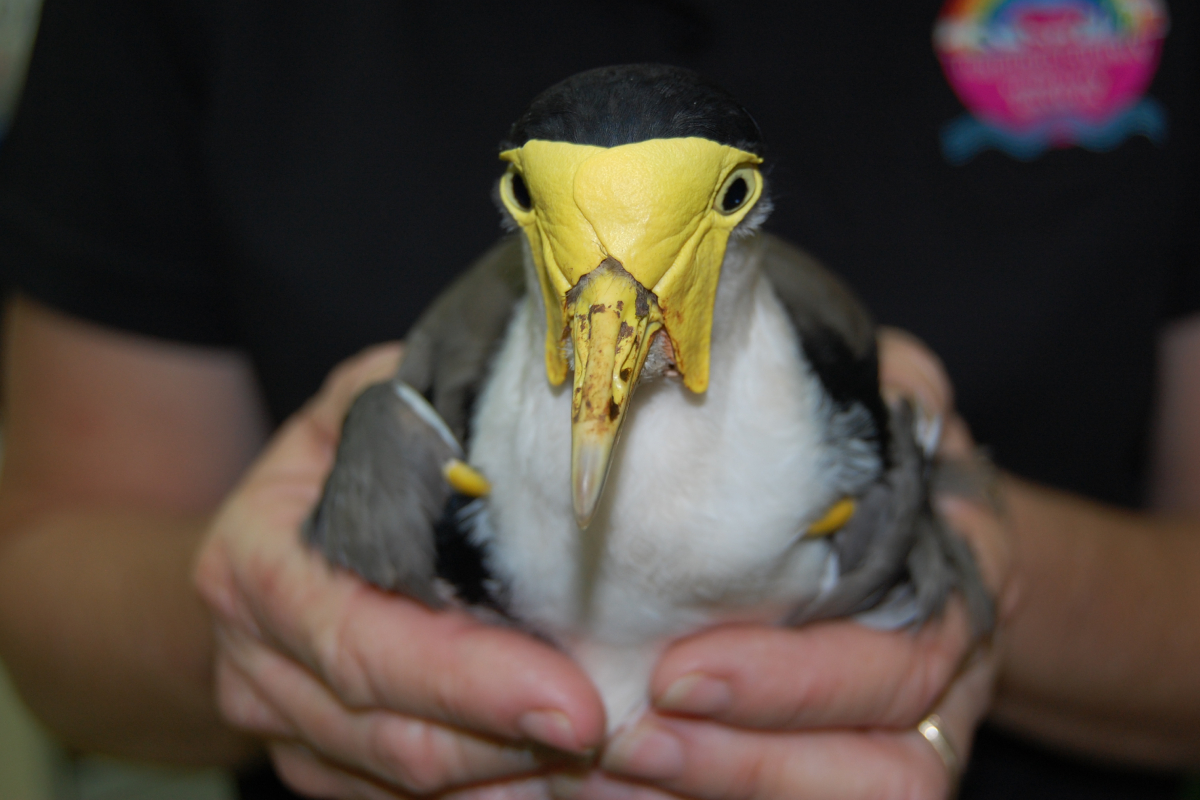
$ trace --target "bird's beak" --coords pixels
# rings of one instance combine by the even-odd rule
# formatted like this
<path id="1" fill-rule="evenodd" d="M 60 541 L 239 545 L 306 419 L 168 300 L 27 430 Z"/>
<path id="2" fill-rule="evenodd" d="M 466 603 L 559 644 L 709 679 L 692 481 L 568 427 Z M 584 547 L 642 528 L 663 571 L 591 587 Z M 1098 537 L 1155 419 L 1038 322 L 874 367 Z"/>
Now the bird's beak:
<path id="1" fill-rule="evenodd" d="M 707 389 L 712 316 L 721 265 L 730 233 L 756 203 L 763 189 L 756 155 L 702 138 L 652 140 L 611 148 L 533 140 L 500 156 L 513 165 L 501 181 L 501 198 L 527 235 L 537 270 L 547 317 L 546 364 L 549 381 L 556 386 L 566 378 L 565 341 L 569 335 L 574 352 L 572 487 L 575 513 L 581 527 L 587 527 L 597 507 L 619 430 L 655 333 L 662 328 L 670 338 L 676 367 L 688 389 L 699 393 Z"/>
<path id="2" fill-rule="evenodd" d="M 634 389 L 639 379 L 653 336 L 661 327 L 661 312 L 656 298 L 614 259 L 608 258 L 595 269 L 585 274 L 567 294 L 567 310 L 575 357 L 572 405 L 572 491 L 575 514 L 580 528 L 586 528 L 594 515 L 607 475 L 613 449 Z"/>

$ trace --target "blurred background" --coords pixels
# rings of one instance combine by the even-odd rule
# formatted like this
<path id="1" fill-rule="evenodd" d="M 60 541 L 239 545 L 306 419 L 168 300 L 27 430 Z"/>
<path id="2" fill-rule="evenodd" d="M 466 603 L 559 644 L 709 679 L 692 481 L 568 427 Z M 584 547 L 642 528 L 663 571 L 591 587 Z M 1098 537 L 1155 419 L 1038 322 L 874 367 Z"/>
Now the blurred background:
<path id="1" fill-rule="evenodd" d="M 861 17 L 882 16 L 863 32 L 848 23 L 832 30 L 838 45 L 856 45 L 824 65 L 825 51 L 805 57 L 815 79 L 768 84 L 750 79 L 751 65 L 725 72 L 748 86 L 747 107 L 775 109 L 763 130 L 794 131 L 793 154 L 842 136 L 848 142 L 837 152 L 859 151 L 852 165 L 831 158 L 781 164 L 772 175 L 781 201 L 775 217 L 783 230 L 850 274 L 845 277 L 868 292 L 868 305 L 890 309 L 883 321 L 913 329 L 935 344 L 957 378 L 960 406 L 981 411 L 970 416 L 982 441 L 998 442 L 997 461 L 1035 478 L 1077 490 L 1125 496 L 1102 481 L 1121 471 L 1091 473 L 1087 468 L 1103 459 L 1079 455 L 1080 447 L 1063 448 L 1068 466 L 1043 458 L 1047 431 L 1067 441 L 1075 430 L 1055 423 L 1077 414 L 1068 402 L 1059 403 L 1052 413 L 1032 398 L 1061 398 L 1060 387 L 1088 374 L 1107 375 L 1108 363 L 1060 354 L 1082 341 L 1089 355 L 1126 342 L 1126 328 L 1113 318 L 1103 331 L 1081 330 L 1077 340 L 1064 335 L 1049 355 L 1037 321 L 1049 319 L 1025 308 L 1006 317 L 1003 304 L 954 303 L 938 318 L 923 318 L 921 310 L 946 299 L 989 294 L 994 286 L 1027 285 L 1039 313 L 1072 288 L 1050 269 L 1068 251 L 1082 263 L 1129 250 L 1148 263 L 1151 256 L 1135 250 L 1146 234 L 1077 236 L 1080 221 L 1060 209 L 1107 207 L 1123 194 L 1130 200 L 1108 213 L 1130 231 L 1154 222 L 1155 205 L 1148 198 L 1150 165 L 1163 162 L 1144 140 L 1122 149 L 1110 171 L 1093 173 L 1096 157 L 1082 148 L 1061 149 L 1036 164 L 988 151 L 973 162 L 972 178 L 1005 191 L 992 194 L 975 193 L 955 166 L 964 156 L 944 157 L 937 146 L 939 125 L 964 112 L 928 48 L 929 26 L 942 0 L 927 0 L 919 13 L 897 3 L 898 11 L 859 10 Z M 0 663 L 0 800 L 233 800 L 232 780 L 220 771 L 193 773 L 134 765 L 65 751 L 36 724 L 10 685 Z M 650 14 L 657 8 L 679 29 L 669 35 L 648 24 L 642 31 L 646 42 L 617 29 L 594 39 L 609 61 L 631 60 L 627 54 L 669 46 L 680 61 L 694 66 L 720 62 L 719 53 L 710 56 L 711 29 L 684 14 L 689 4 L 618 0 L 613 4 Z M 497 171 L 490 130 L 502 131 L 524 90 L 498 86 L 446 123 L 462 132 L 457 142 L 462 174 L 487 176 Z M 25 68 L 35 37 L 41 0 L 0 0 L 0 147 L 24 80 Z M 490 195 L 482 190 L 464 199 L 447 183 L 410 183 L 429 195 L 429 208 L 466 208 L 461 214 L 494 219 Z M 918 282 L 908 280 L 915 270 L 876 275 L 871 272 L 879 242 L 892 243 L 900 261 L 948 265 Z M 462 265 L 495 236 L 495 223 L 447 244 L 439 263 Z M 540 60 L 520 51 L 498 82 L 520 72 L 522 85 L 546 86 Z M 875 73 L 860 67 L 871 58 L 888 58 L 901 64 L 880 89 L 872 89 Z M 1026 262 L 1029 235 L 1012 235 L 1011 230 L 1063 237 L 1044 248 L 1044 261 Z M 854 107 L 840 92 L 850 85 L 889 101 L 872 110 Z M 1111 297 L 1113 305 L 1128 292 L 1115 269 L 1102 275 L 1114 288 L 1107 296 L 1091 285 L 1085 302 Z M 397 299 L 383 292 L 348 294 L 360 300 L 371 296 L 390 316 L 362 312 L 362 319 L 393 319 Z M 279 416 L 305 399 L 315 386 L 300 385 L 277 402 Z M 377 342 L 367 323 L 324 347 L 323 354 L 362 337 Z M 904 42 L 920 42 L 925 59 L 900 59 Z M 1027 406 L 1010 403 L 1015 381 L 1040 380 L 1021 390 Z M 969 246 L 976 275 L 957 269 L 962 247 Z M 761 102 L 777 91 L 796 99 L 789 104 Z M 1043 353 L 1036 375 L 1025 363 L 1029 352 Z M 1119 397 L 1108 393 L 1109 405 L 1131 419 Z M 312 359 L 314 382 L 324 375 L 322 357 Z M 355 148 L 346 147 L 346 164 L 360 168 Z M 420 308 L 429 295 L 413 291 L 409 303 Z M 1020 409 L 1033 406 L 1045 413 L 1033 420 Z M 431 270 L 429 293 L 444 279 Z M 1078 387 L 1070 397 L 1102 395 Z M 855 14 L 830 14 L 833 19 L 855 21 Z M 351 202 L 348 192 L 334 193 L 340 203 Z M 3 411 L 0 407 L 0 459 L 2 454 Z M 478 46 L 481 54 L 494 54 L 497 48 Z M 469 138 L 483 129 L 483 144 Z M 869 195 L 854 194 L 862 186 L 871 186 Z M 325 63 L 313 57 L 313 73 Z M 838 92 L 822 92 L 824 80 Z M 1200 783 L 1189 797 L 1200 800 Z M 353 274 L 371 278 L 367 267 Z"/>
<path id="2" fill-rule="evenodd" d="M 58 746 L 29 713 L 12 687 L 2 663 L 0 663 L 0 800 L 232 800 L 234 793 L 231 778 L 219 770 L 193 772 L 144 766 L 70 753 Z M 23 83 L 28 59 L 36 34 L 41 0 L 0 0 L 0 148 Z"/>

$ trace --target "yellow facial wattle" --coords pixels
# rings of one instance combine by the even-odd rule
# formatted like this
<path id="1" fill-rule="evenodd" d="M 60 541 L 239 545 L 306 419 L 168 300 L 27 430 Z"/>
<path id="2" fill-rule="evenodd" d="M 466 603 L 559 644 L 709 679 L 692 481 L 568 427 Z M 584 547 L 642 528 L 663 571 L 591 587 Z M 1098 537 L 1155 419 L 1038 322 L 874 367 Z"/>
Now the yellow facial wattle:
<path id="1" fill-rule="evenodd" d="M 676 367 L 688 389 L 702 393 L 708 386 L 712 318 L 721 266 L 731 232 L 758 202 L 763 188 L 757 155 L 701 138 L 654 139 L 610 148 L 537 140 L 500 154 L 511 166 L 501 182 L 501 198 L 526 235 L 535 262 L 546 313 L 545 363 L 549 382 L 558 386 L 566 377 L 565 340 L 570 335 L 575 354 L 573 398 L 573 486 L 576 515 L 582 527 L 590 521 L 602 489 L 616 435 L 655 334 L 661 330 L 670 338 Z"/>
<path id="2" fill-rule="evenodd" d="M 546 371 L 553 384 L 561 383 L 567 371 L 562 343 L 566 327 L 566 294 L 580 278 L 611 257 L 657 297 L 685 385 L 695 393 L 707 388 L 709 345 L 717 282 L 730 233 L 756 203 L 763 188 L 757 169 L 761 157 L 701 138 L 654 139 L 611 148 L 535 140 L 500 155 L 513 165 L 501 184 L 501 197 L 528 238 L 537 266 L 547 314 Z M 728 214 L 715 205 L 728 177 L 740 168 L 746 171 L 747 193 L 740 205 Z M 521 175 L 532 203 L 524 209 L 512 195 L 512 175 Z"/>

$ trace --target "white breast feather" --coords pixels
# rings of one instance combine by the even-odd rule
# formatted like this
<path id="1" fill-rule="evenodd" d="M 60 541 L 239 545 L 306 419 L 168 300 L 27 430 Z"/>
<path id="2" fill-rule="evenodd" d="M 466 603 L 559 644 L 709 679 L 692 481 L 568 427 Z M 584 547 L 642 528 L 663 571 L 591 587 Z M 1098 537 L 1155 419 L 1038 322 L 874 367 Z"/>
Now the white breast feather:
<path id="1" fill-rule="evenodd" d="M 833 553 L 825 540 L 802 539 L 802 532 L 838 499 L 838 489 L 828 476 L 831 457 L 821 435 L 830 407 L 819 383 L 802 359 L 785 312 L 770 287 L 754 273 L 743 291 L 750 312 L 724 316 L 726 329 L 714 332 L 709 388 L 703 396 L 690 393 L 676 379 L 643 382 L 633 397 L 598 513 L 587 531 L 579 531 L 572 509 L 570 479 L 570 380 L 554 388 L 546 381 L 540 308 L 528 300 L 521 304 L 478 407 L 469 460 L 492 481 L 487 522 L 475 534 L 489 538 L 490 566 L 510 589 L 513 614 L 571 651 L 598 684 L 614 730 L 644 705 L 650 670 L 666 642 L 704 627 L 730 620 L 774 621 L 827 583 Z"/>

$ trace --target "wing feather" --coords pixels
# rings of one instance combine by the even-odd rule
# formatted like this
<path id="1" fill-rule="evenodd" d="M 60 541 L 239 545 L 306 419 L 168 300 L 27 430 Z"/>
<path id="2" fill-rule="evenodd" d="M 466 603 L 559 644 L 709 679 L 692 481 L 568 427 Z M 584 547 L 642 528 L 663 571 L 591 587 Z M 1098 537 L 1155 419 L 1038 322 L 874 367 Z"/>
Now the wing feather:
<path id="1" fill-rule="evenodd" d="M 408 594 L 436 607 L 444 601 L 436 580 L 445 573 L 452 585 L 468 578 L 482 584 L 488 580 L 476 549 L 459 523 L 456 503 L 462 504 L 443 477 L 443 467 L 450 458 L 461 457 L 473 404 L 524 288 L 521 244 L 515 236 L 506 236 L 443 292 L 418 320 L 406 340 L 406 354 L 395 379 L 368 387 L 354 402 L 344 422 L 336 460 L 318 505 L 304 527 L 305 538 L 335 563 L 350 569 L 378 586 Z M 472 598 L 483 589 L 459 586 Z M 452 563 L 456 560 L 471 559 L 471 564 Z"/>
<path id="2" fill-rule="evenodd" d="M 957 588 L 964 594 L 976 636 L 992 630 L 995 610 L 968 546 L 937 516 L 930 503 L 930 479 L 944 470 L 938 462 L 930 464 L 917 440 L 913 409 L 907 403 L 888 410 L 880 396 L 875 328 L 869 313 L 849 288 L 810 255 L 778 238 L 768 236 L 764 248 L 763 270 L 789 314 L 806 358 L 837 406 L 863 405 L 875 422 L 874 442 L 882 458 L 881 475 L 862 492 L 854 518 L 831 539 L 839 558 L 840 577 L 834 587 L 794 613 L 788 623 L 799 624 L 818 619 L 855 615 L 869 624 L 892 628 L 919 622 L 940 611 L 951 590 Z"/>

